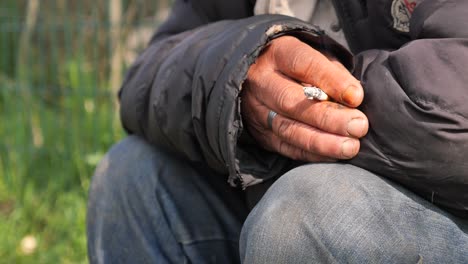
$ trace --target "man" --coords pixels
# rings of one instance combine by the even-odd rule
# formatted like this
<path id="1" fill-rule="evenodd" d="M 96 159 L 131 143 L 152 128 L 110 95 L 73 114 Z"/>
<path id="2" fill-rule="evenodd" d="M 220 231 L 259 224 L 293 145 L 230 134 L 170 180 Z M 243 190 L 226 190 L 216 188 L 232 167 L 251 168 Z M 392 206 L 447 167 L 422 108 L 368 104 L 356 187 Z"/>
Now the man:
<path id="1" fill-rule="evenodd" d="M 468 63 L 468 2 L 435 0 L 329 1 L 274 0 L 250 1 L 181 1 L 175 2 L 171 15 L 130 70 L 120 92 L 122 122 L 127 131 L 138 136 L 130 136 L 112 148 L 97 168 L 90 192 L 88 218 L 89 255 L 91 263 L 237 263 L 309 263 L 326 262 L 375 263 L 464 263 L 468 261 L 468 165 L 464 160 L 468 152 L 467 76 L 463 70 Z M 320 87 L 331 100 L 309 100 L 304 94 L 303 85 Z M 245 192 L 226 185 L 226 178 L 232 186 L 243 187 Z M 320 25 L 325 32 L 310 24 Z M 355 55 L 351 55 L 345 47 L 349 47 Z"/>

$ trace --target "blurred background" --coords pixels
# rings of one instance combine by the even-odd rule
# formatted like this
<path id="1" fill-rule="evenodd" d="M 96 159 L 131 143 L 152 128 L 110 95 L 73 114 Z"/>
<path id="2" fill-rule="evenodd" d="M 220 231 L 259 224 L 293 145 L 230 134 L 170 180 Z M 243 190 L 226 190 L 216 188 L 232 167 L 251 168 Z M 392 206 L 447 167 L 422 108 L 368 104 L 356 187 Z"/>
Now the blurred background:
<path id="1" fill-rule="evenodd" d="M 0 0 L 0 263 L 87 263 L 85 225 L 87 193 L 94 168 L 109 147 L 124 136 L 118 117 L 117 93 L 126 69 L 144 47 L 156 28 L 167 16 L 171 0 Z"/>

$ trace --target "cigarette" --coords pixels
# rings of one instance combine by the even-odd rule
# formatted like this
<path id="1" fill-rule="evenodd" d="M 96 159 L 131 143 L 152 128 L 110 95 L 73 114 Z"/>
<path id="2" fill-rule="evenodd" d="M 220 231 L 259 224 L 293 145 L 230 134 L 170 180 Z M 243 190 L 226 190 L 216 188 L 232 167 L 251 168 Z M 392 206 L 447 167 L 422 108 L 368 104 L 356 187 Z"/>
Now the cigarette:
<path id="1" fill-rule="evenodd" d="M 313 86 L 305 86 L 303 87 L 304 95 L 305 95 L 307 99 L 314 100 L 325 101 L 329 99 L 329 96 L 321 89 L 317 87 Z"/>

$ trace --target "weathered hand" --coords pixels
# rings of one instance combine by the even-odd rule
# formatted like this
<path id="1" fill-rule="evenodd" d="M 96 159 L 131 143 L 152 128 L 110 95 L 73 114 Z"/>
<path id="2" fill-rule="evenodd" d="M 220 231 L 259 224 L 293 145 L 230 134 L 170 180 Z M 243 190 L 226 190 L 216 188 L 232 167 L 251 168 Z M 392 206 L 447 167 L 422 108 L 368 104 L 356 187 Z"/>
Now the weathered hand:
<path id="1" fill-rule="evenodd" d="M 308 45 L 291 36 L 284 36 L 272 41 L 249 70 L 248 75 L 242 91 L 242 115 L 247 128 L 254 138 L 266 149 L 277 152 L 293 159 L 308 161 L 328 161 L 338 159 L 348 159 L 353 157 L 358 153 L 360 145 L 358 138 L 363 137 L 368 131 L 368 121 L 365 115 L 354 107 L 359 106 L 363 99 L 364 93 L 359 81 L 352 76 L 339 62 L 322 54 Z M 319 101 L 305 99 L 301 83 L 307 83 L 322 88 L 334 101 Z M 267 128 L 267 117 L 271 109 L 279 114 L 273 119 L 272 129 Z"/>

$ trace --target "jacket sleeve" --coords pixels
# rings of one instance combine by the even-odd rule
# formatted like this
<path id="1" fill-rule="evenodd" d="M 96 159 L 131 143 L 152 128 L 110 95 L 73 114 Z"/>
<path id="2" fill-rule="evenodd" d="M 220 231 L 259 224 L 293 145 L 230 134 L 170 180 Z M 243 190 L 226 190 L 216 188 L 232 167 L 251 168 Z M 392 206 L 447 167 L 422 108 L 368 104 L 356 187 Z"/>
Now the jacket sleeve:
<path id="1" fill-rule="evenodd" d="M 250 65 L 254 62 L 262 49 L 271 39 L 285 34 L 294 35 L 315 47 L 329 50 L 346 61 L 351 65 L 351 57 L 346 51 L 316 28 L 294 18 L 276 15 L 252 16 L 247 1 L 180 1 L 176 2 L 170 17 L 153 38 L 150 44 L 129 70 L 120 91 L 121 117 L 123 125 L 128 132 L 143 136 L 150 142 L 173 152 L 203 166 L 207 166 L 223 174 L 229 174 L 229 183 L 245 187 L 280 174 L 288 164 L 288 160 L 276 154 L 265 151 L 250 142 L 247 132 L 243 134 L 240 110 L 240 91 Z"/>
<path id="2" fill-rule="evenodd" d="M 365 89 L 365 99 L 361 108 L 369 118 L 370 128 L 368 135 L 362 140 L 360 152 L 352 163 L 385 176 L 402 184 L 430 201 L 468 219 L 468 75 L 466 70 L 468 63 L 468 1 L 458 1 L 426 0 L 417 6 L 411 19 L 410 33 L 412 41 L 397 50 L 392 51 L 376 50 L 365 51 L 356 56 L 355 76 L 360 79 Z"/>

